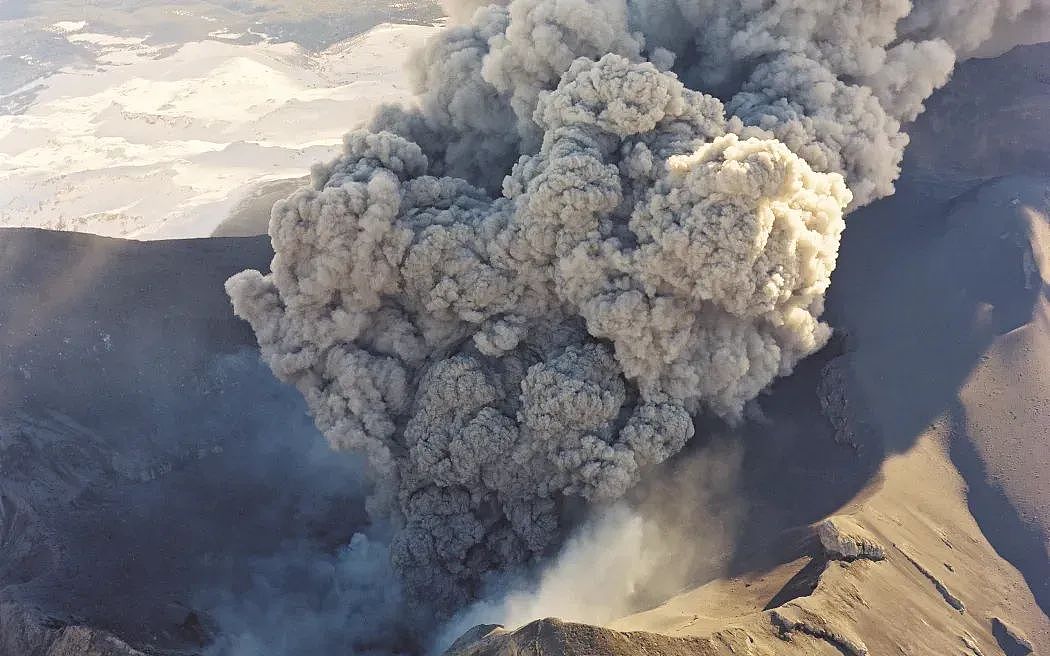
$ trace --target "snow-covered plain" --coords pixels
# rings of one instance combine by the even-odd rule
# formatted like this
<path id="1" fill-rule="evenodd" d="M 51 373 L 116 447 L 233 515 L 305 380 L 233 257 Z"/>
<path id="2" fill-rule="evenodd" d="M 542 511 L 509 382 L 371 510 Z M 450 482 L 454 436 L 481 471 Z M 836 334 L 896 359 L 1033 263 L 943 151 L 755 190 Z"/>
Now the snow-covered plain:
<path id="1" fill-rule="evenodd" d="M 0 226 L 40 227 L 144 239 L 208 236 L 214 232 L 236 205 L 265 184 L 302 177 L 310 165 L 334 156 L 345 131 L 364 121 L 380 103 L 412 101 L 404 67 L 406 56 L 438 28 L 428 26 L 386 24 L 313 53 L 294 43 L 266 39 L 251 43 L 236 43 L 237 34 L 218 31 L 209 39 L 172 46 L 154 45 L 149 38 L 93 33 L 85 22 L 55 23 L 54 31 L 95 55 L 91 66 L 69 67 L 32 85 L 39 87 L 31 104 L 20 113 L 0 115 Z"/>

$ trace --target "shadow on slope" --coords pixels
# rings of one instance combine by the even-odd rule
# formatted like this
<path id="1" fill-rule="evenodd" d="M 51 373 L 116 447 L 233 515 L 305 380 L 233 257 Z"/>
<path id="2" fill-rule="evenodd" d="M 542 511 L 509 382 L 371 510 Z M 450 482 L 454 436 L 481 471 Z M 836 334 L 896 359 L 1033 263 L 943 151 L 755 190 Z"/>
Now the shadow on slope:
<path id="1" fill-rule="evenodd" d="M 903 452 L 939 417 L 955 414 L 960 394 L 1002 336 L 1029 325 L 1047 290 L 1036 266 L 1040 244 L 1033 241 L 1025 215 L 1026 208 L 1039 207 L 1045 217 L 1050 180 L 1017 176 L 989 182 L 953 201 L 940 212 L 925 211 L 917 204 L 909 206 L 907 193 L 854 215 L 828 308 L 832 323 L 847 330 L 853 346 L 848 354 L 849 390 L 865 423 L 876 428 L 877 438 L 889 453 Z M 1044 611 L 1050 607 L 1046 558 L 1047 525 L 1033 517 L 1023 522 L 1017 496 L 992 491 L 1024 473 L 1009 465 L 967 455 L 981 453 L 981 436 L 962 429 L 954 431 L 950 454 L 970 488 L 970 509 L 995 549 L 1022 571 Z M 1045 453 L 1046 388 L 1019 377 L 1003 383 L 1008 390 L 979 389 L 969 412 L 982 414 L 1000 392 L 1033 399 L 1029 410 L 1044 415 L 1043 430 L 1022 436 L 1016 447 L 1028 452 Z M 1048 496 L 1045 485 L 1039 494 L 1044 501 Z M 1032 330 L 1045 332 L 1045 328 L 1036 324 Z"/>
<path id="2" fill-rule="evenodd" d="M 793 376 L 779 381 L 758 402 L 761 417 L 738 430 L 745 446 L 740 483 L 746 508 L 729 574 L 786 562 L 806 549 L 791 529 L 814 522 L 850 503 L 873 479 L 886 455 L 907 451 L 932 422 L 958 408 L 960 392 L 1003 334 L 1022 328 L 1047 335 L 1046 323 L 1032 319 L 1047 290 L 1033 267 L 1046 244 L 1034 242 L 1022 215 L 1029 208 L 1039 208 L 1045 218 L 1050 191 L 1046 177 L 1050 148 L 1034 125 L 1045 125 L 1050 43 L 1017 48 L 997 60 L 964 62 L 950 84 L 930 101 L 929 110 L 911 129 L 913 141 L 896 194 L 849 216 L 825 317 L 838 335 L 823 352 L 801 364 Z M 995 430 L 982 434 L 957 432 L 950 452 L 970 488 L 970 509 L 995 548 L 1024 574 L 1044 612 L 1050 609 L 1047 545 L 1050 528 L 1044 514 L 1019 511 L 1019 503 L 1046 504 L 1048 484 L 994 456 Z M 1047 390 L 1030 379 L 1007 381 L 1007 394 L 1024 395 L 1045 428 L 1017 435 L 1010 450 L 1047 455 Z"/>
<path id="3" fill-rule="evenodd" d="M 258 357 L 250 332 L 231 312 L 221 284 L 228 275 L 247 267 L 265 267 L 271 253 L 265 239 L 226 239 L 141 243 L 35 230 L 0 230 L 0 535 L 0 604 L 7 604 L 0 626 L 0 655 L 43 654 L 61 626 L 77 624 L 108 630 L 137 647 L 151 650 L 198 649 L 213 636 L 209 617 L 243 597 L 275 614 L 276 589 L 303 580 L 336 580 L 341 550 L 364 519 L 361 465 L 351 455 L 333 453 L 311 423 L 298 392 L 277 382 Z M 294 600 L 308 609 L 323 609 L 333 589 L 318 585 Z"/>

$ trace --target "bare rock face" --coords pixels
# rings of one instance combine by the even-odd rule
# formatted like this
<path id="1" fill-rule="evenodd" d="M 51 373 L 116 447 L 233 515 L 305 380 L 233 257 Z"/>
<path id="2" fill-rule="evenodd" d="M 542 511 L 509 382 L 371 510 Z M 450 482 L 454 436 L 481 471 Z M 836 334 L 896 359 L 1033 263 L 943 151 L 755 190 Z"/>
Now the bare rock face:
<path id="1" fill-rule="evenodd" d="M 929 580 L 939 594 L 949 606 L 960 612 L 965 612 L 966 608 L 965 603 L 947 587 L 943 580 L 921 562 L 917 556 L 905 545 L 895 544 L 894 546 L 925 578 Z"/>
<path id="2" fill-rule="evenodd" d="M 364 515 L 359 466 L 332 452 L 312 424 L 297 393 L 275 381 L 253 351 L 251 336 L 229 310 L 221 282 L 244 266 L 264 266 L 271 254 L 265 239 L 217 239 L 139 243 L 80 234 L 4 228 L 0 232 L 0 656 L 109 656 L 197 654 L 222 628 L 216 618 L 260 571 L 284 580 L 286 565 L 297 572 L 314 571 L 338 552 Z"/>
<path id="3" fill-rule="evenodd" d="M 771 612 L 771 620 L 785 639 L 790 639 L 792 634 L 799 633 L 814 637 L 834 646 L 839 652 L 853 656 L 869 656 L 870 652 L 866 645 L 848 628 L 830 621 L 815 612 L 795 604 L 789 604 Z"/>
<path id="4" fill-rule="evenodd" d="M 728 628 L 710 637 L 674 637 L 639 631 L 621 632 L 603 627 L 559 621 L 553 617 L 532 622 L 514 631 L 496 628 L 485 633 L 484 628 L 492 629 L 493 625 L 479 625 L 465 634 L 446 652 L 444 656 L 538 656 L 558 654 L 601 654 L 611 656 L 728 656 L 732 654 L 743 654 L 757 656 L 773 656 L 772 652 L 757 645 L 754 638 L 742 629 Z"/>
<path id="5" fill-rule="evenodd" d="M 873 442 L 872 428 L 863 421 L 863 412 L 859 411 L 861 404 L 856 397 L 859 393 L 857 386 L 850 379 L 851 374 L 847 355 L 841 355 L 829 361 L 822 369 L 816 392 L 821 408 L 821 412 L 834 429 L 834 438 L 836 443 L 858 449 Z M 841 332 L 846 332 L 836 330 L 837 335 Z"/>
<path id="6" fill-rule="evenodd" d="M 993 617 L 992 622 L 993 634 L 1002 649 L 1007 656 L 1025 656 L 1034 652 L 1034 647 L 1030 640 L 1018 629 L 1006 621 L 998 617 Z"/>
<path id="7" fill-rule="evenodd" d="M 885 551 L 883 547 L 873 535 L 850 518 L 845 516 L 834 516 L 823 521 L 816 528 L 817 534 L 826 553 L 830 558 L 840 560 L 854 560 L 862 558 L 877 561 L 885 559 Z"/>
<path id="8" fill-rule="evenodd" d="M 446 650 L 446 654 L 453 655 L 462 652 L 476 643 L 492 636 L 507 632 L 502 625 L 496 624 L 479 624 L 468 630 L 453 642 L 451 646 Z"/>
<path id="9" fill-rule="evenodd" d="M 32 656 L 144 656 L 144 652 L 135 649 L 108 632 L 81 625 L 63 625 L 54 622 L 36 612 L 16 604 L 5 603 L 0 605 L 0 653 Z"/>
<path id="10" fill-rule="evenodd" d="M 46 656 L 79 656 L 87 654 L 93 656 L 145 656 L 144 652 L 134 649 L 116 637 L 102 631 L 89 627 L 76 625 L 64 627 L 58 631 L 56 640 L 46 652 Z"/>

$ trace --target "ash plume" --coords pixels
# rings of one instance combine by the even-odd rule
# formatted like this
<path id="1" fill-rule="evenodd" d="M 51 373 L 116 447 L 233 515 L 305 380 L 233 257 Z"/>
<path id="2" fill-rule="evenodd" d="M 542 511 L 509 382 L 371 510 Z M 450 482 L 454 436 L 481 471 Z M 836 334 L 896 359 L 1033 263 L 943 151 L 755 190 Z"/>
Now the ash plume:
<path id="1" fill-rule="evenodd" d="M 455 0 L 450 8 L 457 23 L 432 40 L 414 63 L 419 107 L 381 109 L 369 128 L 347 135 L 343 156 L 313 171 L 311 186 L 274 206 L 270 228 L 275 254 L 270 275 L 246 270 L 226 283 L 237 314 L 251 322 L 266 360 L 280 379 L 298 386 L 332 446 L 366 454 L 375 483 L 369 511 L 398 525 L 390 556 L 409 596 L 449 612 L 474 599 L 487 573 L 528 564 L 550 553 L 562 538 L 565 508 L 576 500 L 607 502 L 621 497 L 649 468 L 673 456 L 693 436 L 693 415 L 707 412 L 734 423 L 760 391 L 824 345 L 831 331 L 820 319 L 847 211 L 892 193 L 907 138 L 900 126 L 921 113 L 923 100 L 946 81 L 957 57 L 966 56 L 1008 22 L 1043 7 L 1027 2 L 837 0 L 728 3 L 709 0 L 514 0 L 504 5 Z"/>

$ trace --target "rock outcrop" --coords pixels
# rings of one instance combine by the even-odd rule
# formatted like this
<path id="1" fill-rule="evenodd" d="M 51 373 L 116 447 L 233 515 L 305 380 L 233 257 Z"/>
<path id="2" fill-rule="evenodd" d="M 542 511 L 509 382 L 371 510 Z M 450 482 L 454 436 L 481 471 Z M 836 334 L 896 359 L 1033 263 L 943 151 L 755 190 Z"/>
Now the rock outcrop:
<path id="1" fill-rule="evenodd" d="M 834 516 L 823 521 L 816 527 L 816 531 L 825 552 L 831 559 L 852 560 L 862 558 L 877 561 L 885 559 L 885 549 L 870 532 L 859 525 L 852 518 L 845 516 Z"/>

